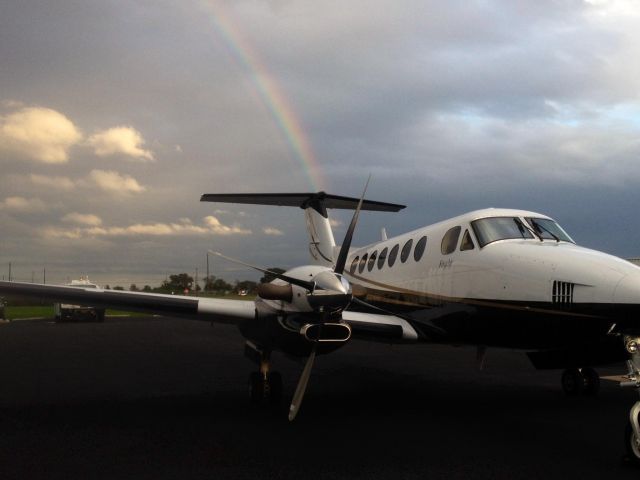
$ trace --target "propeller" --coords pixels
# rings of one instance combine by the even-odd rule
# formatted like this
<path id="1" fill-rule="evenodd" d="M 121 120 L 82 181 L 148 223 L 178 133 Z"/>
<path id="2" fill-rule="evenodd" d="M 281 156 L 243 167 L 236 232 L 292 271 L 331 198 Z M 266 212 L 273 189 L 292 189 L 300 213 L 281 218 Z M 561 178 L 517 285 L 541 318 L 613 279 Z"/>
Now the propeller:
<path id="1" fill-rule="evenodd" d="M 296 278 L 266 269 L 247 263 L 231 257 L 226 256 L 219 252 L 208 250 L 211 254 L 218 256 L 231 262 L 235 263 L 254 269 L 263 273 L 271 274 L 275 277 L 283 280 L 288 283 L 302 287 L 311 292 L 315 291 L 316 284 L 315 282 L 311 282 Z"/>
<path id="2" fill-rule="evenodd" d="M 335 320 L 332 314 L 342 312 L 354 298 L 349 283 L 342 275 L 345 268 L 354 233 L 362 207 L 371 176 L 369 175 L 340 249 L 333 271 L 324 270 L 316 274 L 311 281 L 304 280 L 268 270 L 224 255 L 222 253 L 209 250 L 210 253 L 227 260 L 271 275 L 288 283 L 288 286 L 266 284 L 259 291 L 259 295 L 265 299 L 282 300 L 291 302 L 292 296 L 291 285 L 296 285 L 308 291 L 307 302 L 320 316 L 320 320 L 314 323 L 318 330 L 312 340 L 313 345 L 297 384 L 291 403 L 288 417 L 289 421 L 293 421 L 298 413 L 306 391 L 317 353 L 318 345 L 322 338 L 322 330 L 328 319 Z M 358 302 L 370 306 L 359 299 Z"/>
<path id="3" fill-rule="evenodd" d="M 318 341 L 315 341 L 312 350 L 306 362 L 302 373 L 295 390 L 290 407 L 288 417 L 289 421 L 293 421 L 297 414 L 301 405 L 307 386 L 315 359 Z"/>
<path id="4" fill-rule="evenodd" d="M 312 350 L 308 358 L 296 388 L 290 407 L 288 419 L 293 422 L 299 410 L 304 397 L 313 365 L 315 360 L 317 347 L 319 341 L 320 335 L 318 335 L 318 339 L 315 340 Z M 337 276 L 341 276 L 344 271 L 353 236 L 358 219 L 371 176 L 369 175 L 358 204 L 344 238 L 333 273 Z M 353 297 L 349 295 L 349 302 Z M 322 320 L 320 324 L 320 330 L 322 327 Z"/>

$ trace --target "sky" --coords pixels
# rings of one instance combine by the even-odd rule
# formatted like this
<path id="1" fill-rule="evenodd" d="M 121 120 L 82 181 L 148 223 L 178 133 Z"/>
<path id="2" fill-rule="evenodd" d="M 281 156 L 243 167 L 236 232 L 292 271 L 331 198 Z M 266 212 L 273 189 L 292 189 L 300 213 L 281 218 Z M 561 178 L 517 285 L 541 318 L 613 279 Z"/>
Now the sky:
<path id="1" fill-rule="evenodd" d="M 26 281 L 63 282 L 86 275 L 101 285 L 159 285 L 167 275 L 184 272 L 205 274 L 208 248 L 257 265 L 286 268 L 309 263 L 303 211 L 284 207 L 238 206 L 198 202 L 202 193 L 320 191 L 358 197 L 371 173 L 367 198 L 408 205 L 401 213 L 363 212 L 353 245 L 375 242 L 384 226 L 391 236 L 472 210 L 488 207 L 522 208 L 551 215 L 582 245 L 625 257 L 640 256 L 640 220 L 637 211 L 640 170 L 640 5 L 635 0 L 355 0 L 345 1 L 270 0 L 23 0 L 0 5 L 0 275 Z M 258 274 L 211 257 L 211 274 L 230 280 L 258 279 Z M 351 217 L 348 212 L 332 211 L 338 244 Z"/>

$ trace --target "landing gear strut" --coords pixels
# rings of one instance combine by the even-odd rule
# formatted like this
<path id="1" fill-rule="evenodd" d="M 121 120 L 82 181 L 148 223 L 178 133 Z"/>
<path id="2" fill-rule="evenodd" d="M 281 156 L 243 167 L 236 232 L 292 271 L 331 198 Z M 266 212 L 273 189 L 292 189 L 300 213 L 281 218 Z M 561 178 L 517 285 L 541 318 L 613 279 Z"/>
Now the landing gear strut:
<path id="1" fill-rule="evenodd" d="M 250 373 L 248 382 L 250 403 L 257 404 L 268 403 L 275 406 L 280 404 L 283 394 L 283 386 L 282 377 L 279 372 L 271 370 L 270 355 L 270 351 L 260 350 L 251 344 L 253 352 L 248 356 L 256 361 L 259 365 L 259 371 Z"/>
<path id="2" fill-rule="evenodd" d="M 625 443 L 627 454 L 627 459 L 635 464 L 640 465 L 640 399 L 632 407 L 629 414 L 629 423 L 627 426 L 625 434 Z M 625 347 L 630 356 L 630 360 L 627 361 L 629 372 L 627 376 L 627 380 L 620 383 L 621 387 L 626 387 L 635 388 L 640 395 L 640 337 L 636 336 L 624 336 L 624 341 Z"/>
<path id="3" fill-rule="evenodd" d="M 582 368 L 573 368 L 567 369 L 563 372 L 561 381 L 563 390 L 567 396 L 577 396 L 579 395 L 592 396 L 598 393 L 600 386 L 600 379 L 598 374 L 592 367 L 584 367 Z"/>

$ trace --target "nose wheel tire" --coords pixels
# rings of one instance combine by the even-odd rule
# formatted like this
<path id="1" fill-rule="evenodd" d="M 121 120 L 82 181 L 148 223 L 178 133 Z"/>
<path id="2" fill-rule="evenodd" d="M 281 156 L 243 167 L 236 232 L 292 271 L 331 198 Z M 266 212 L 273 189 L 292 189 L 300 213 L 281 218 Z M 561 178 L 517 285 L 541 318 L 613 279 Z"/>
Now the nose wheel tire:
<path id="1" fill-rule="evenodd" d="M 562 387 L 565 394 L 572 397 L 581 395 L 588 396 L 592 396 L 598 393 L 600 386 L 600 381 L 598 373 L 592 367 L 586 367 L 582 368 L 573 368 L 567 369 L 563 372 L 561 380 Z"/>
<path id="2" fill-rule="evenodd" d="M 563 372 L 561 380 L 562 387 L 564 392 L 567 396 L 577 396 L 581 394 L 585 388 L 585 381 L 583 376 L 579 369 L 575 368 L 567 369 Z"/>
<path id="3" fill-rule="evenodd" d="M 593 368 L 589 367 L 581 368 L 581 372 L 584 379 L 584 384 L 583 395 L 591 396 L 595 395 L 599 392 L 600 386 L 600 379 L 598 374 Z"/>

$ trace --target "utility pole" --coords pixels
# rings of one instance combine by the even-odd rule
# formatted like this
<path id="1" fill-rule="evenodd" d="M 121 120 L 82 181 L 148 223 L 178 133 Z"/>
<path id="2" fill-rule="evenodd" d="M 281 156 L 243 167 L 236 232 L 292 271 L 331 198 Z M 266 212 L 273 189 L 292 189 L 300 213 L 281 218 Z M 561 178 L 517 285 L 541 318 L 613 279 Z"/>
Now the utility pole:
<path id="1" fill-rule="evenodd" d="M 195 280 L 194 291 L 196 294 L 197 296 L 198 290 L 197 292 L 198 286 L 198 269 L 196 266 L 195 273 Z"/>
<path id="2" fill-rule="evenodd" d="M 209 274 L 210 276 L 209 269 L 209 253 L 207 250 L 206 257 L 206 275 L 204 291 L 206 292 L 207 291 L 207 287 L 209 283 Z"/>
<path id="3" fill-rule="evenodd" d="M 46 267 L 44 267 L 43 270 L 43 284 L 46 284 Z"/>
<path id="4" fill-rule="evenodd" d="M 12 278 L 12 265 L 10 261 L 9 264 L 9 268 L 8 281 L 11 282 Z"/>
<path id="5" fill-rule="evenodd" d="M 31 283 L 35 283 L 35 273 L 36 272 L 32 271 L 31 279 Z"/>

